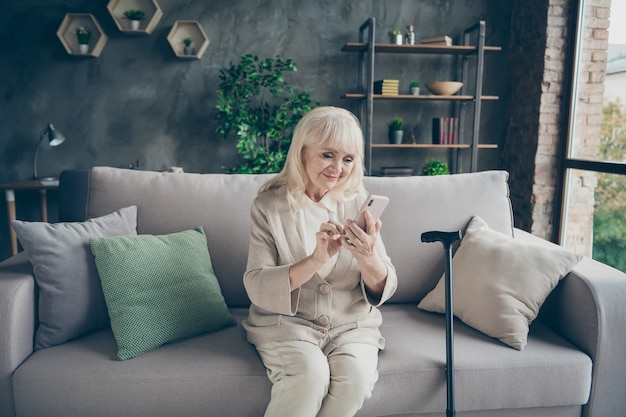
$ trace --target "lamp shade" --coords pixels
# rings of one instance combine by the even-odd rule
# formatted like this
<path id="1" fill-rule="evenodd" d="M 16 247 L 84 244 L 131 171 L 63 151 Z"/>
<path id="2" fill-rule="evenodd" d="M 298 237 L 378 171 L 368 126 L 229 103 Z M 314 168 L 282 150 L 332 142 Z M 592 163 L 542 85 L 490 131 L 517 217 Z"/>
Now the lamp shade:
<path id="1" fill-rule="evenodd" d="M 33 165 L 33 178 L 38 180 L 37 166 L 38 160 L 38 156 L 39 148 L 43 142 L 43 140 L 47 135 L 49 144 L 52 148 L 61 144 L 65 141 L 65 137 L 60 131 L 56 130 L 54 126 L 49 122 L 45 128 L 41 131 L 40 136 L 37 147 L 35 153 Z"/>
<path id="2" fill-rule="evenodd" d="M 51 123 L 48 123 L 48 125 L 46 129 L 48 135 L 49 145 L 53 147 L 57 146 L 64 142 L 65 141 L 65 137 L 61 132 L 57 131 Z"/>

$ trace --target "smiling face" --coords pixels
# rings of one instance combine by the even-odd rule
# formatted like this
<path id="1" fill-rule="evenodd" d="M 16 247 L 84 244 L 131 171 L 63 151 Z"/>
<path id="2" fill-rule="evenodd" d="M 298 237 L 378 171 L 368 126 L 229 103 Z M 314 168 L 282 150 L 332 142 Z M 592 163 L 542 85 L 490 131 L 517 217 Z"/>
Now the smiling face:
<path id="1" fill-rule="evenodd" d="M 363 173 L 363 137 L 358 119 L 348 110 L 330 106 L 316 107 L 305 114 L 296 126 L 283 170 L 262 191 L 278 186 L 286 185 L 290 202 L 293 208 L 296 200 L 305 194 L 315 201 L 319 201 L 327 192 L 331 192 L 338 202 L 350 200 L 359 192 L 365 192 L 362 185 Z"/>
<path id="2" fill-rule="evenodd" d="M 327 143 L 321 143 L 305 147 L 303 150 L 302 160 L 307 176 L 307 181 L 305 190 L 305 194 L 314 201 L 318 201 L 330 190 L 346 179 L 351 174 L 355 161 L 355 155 L 344 152 L 331 146 Z"/>

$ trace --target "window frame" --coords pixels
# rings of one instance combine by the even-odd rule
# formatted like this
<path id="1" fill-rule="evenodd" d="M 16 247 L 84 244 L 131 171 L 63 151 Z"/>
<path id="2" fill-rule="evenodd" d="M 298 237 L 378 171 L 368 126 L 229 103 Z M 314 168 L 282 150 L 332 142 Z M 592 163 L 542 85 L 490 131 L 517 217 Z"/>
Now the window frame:
<path id="1" fill-rule="evenodd" d="M 574 34 L 574 42 L 570 43 L 565 66 L 565 112 L 564 134 L 561 149 L 560 168 L 558 174 L 558 193 L 560 197 L 556 213 L 560 213 L 555 229 L 555 236 L 559 244 L 564 245 L 567 216 L 568 186 L 568 172 L 572 170 L 579 170 L 620 175 L 626 175 L 626 162 L 614 162 L 576 158 L 571 157 L 575 131 L 576 108 L 579 79 L 581 49 L 583 44 L 583 40 L 586 0 L 573 0 L 575 10 L 569 32 Z"/>

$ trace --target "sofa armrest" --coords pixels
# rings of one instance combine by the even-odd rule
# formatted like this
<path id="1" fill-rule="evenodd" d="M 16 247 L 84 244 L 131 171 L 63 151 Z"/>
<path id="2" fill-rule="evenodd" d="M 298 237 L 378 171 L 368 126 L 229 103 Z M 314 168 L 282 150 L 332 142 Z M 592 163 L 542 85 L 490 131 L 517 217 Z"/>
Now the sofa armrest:
<path id="1" fill-rule="evenodd" d="M 542 308 L 539 319 L 590 356 L 593 362 L 592 381 L 592 390 L 589 401 L 584 408 L 583 417 L 623 415 L 626 408 L 626 400 L 623 394 L 623 385 L 626 380 L 626 297 L 626 274 L 616 269 L 585 256 L 582 261 L 564 278 L 550 295 Z M 516 229 L 514 237 L 542 244 L 554 245 L 549 242 Z"/>
<path id="2" fill-rule="evenodd" d="M 0 263 L 0 336 L 0 387 L 0 416 L 14 416 L 13 392 L 11 379 L 15 370 L 33 351 L 34 341 L 36 305 L 35 284 L 31 265 L 23 251 L 17 255 L 10 258 Z"/>

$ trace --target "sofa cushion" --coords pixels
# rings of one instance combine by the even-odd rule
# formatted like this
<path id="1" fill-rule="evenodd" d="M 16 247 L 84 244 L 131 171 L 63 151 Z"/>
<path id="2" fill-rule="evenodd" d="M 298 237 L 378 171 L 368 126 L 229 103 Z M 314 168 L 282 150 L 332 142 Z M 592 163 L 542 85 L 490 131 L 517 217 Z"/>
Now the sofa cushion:
<path id="1" fill-rule="evenodd" d="M 494 230 L 513 236 L 512 212 L 507 181 L 509 175 L 504 171 L 484 171 L 475 173 L 435 176 L 393 177 L 364 177 L 364 185 L 370 193 L 384 195 L 390 198 L 389 204 L 381 217 L 382 225 L 381 234 L 388 254 L 397 270 L 398 280 L 398 290 L 391 299 L 392 302 L 418 302 L 434 287 L 444 271 L 444 254 L 441 245 L 421 242 L 421 234 L 428 231 L 437 230 L 448 231 L 463 230 L 474 215 L 481 216 Z"/>
<path id="2" fill-rule="evenodd" d="M 101 167 L 93 167 L 89 180 L 88 215 L 96 216 L 134 203 L 138 208 L 138 233 L 165 234 L 189 229 L 201 225 L 205 231 L 215 270 L 228 306 L 248 306 L 249 302 L 241 278 L 245 270 L 250 230 L 250 208 L 257 189 L 273 175 L 209 174 L 176 174 Z M 428 177 L 364 177 L 364 184 L 370 193 L 388 196 L 391 201 L 382 216 L 383 227 L 381 233 L 388 253 L 398 272 L 399 286 L 402 290 L 395 293 L 391 302 L 417 302 L 435 286 L 443 271 L 443 252 L 436 245 L 421 243 L 420 234 L 430 230 L 461 230 L 473 215 L 480 215 L 495 230 L 512 235 L 512 215 L 507 180 L 509 175 L 504 171 L 485 171 L 474 173 Z"/>
<path id="3" fill-rule="evenodd" d="M 204 232 L 201 228 L 159 236 L 148 235 L 126 236 L 110 238 L 92 238 L 90 241 L 111 321 L 111 325 L 118 347 L 117 357 L 121 360 L 132 358 L 165 344 L 214 331 L 236 323 L 229 313 L 213 270 Z"/>
<path id="4" fill-rule="evenodd" d="M 113 335 L 108 329 L 93 333 L 60 346 L 35 352 L 13 375 L 13 384 L 16 401 L 20 406 L 20 415 L 31 416 L 180 416 L 259 417 L 270 400 L 271 383 L 254 347 L 247 342 L 244 329 L 240 325 L 161 347 L 128 361 L 115 362 L 116 347 Z M 566 415 L 553 412 L 540 413 L 536 410 L 545 407 L 573 407 L 579 409 L 587 401 L 591 382 L 591 361 L 589 357 L 537 321 L 531 330 L 529 347 L 520 352 L 492 342 L 490 338 L 460 323 L 455 327 L 456 357 L 456 403 L 458 411 L 481 410 L 479 416 Z M 387 347 L 379 356 L 379 380 L 358 416 L 423 415 L 443 415 L 446 403 L 445 376 L 445 324 L 441 315 L 420 311 L 412 303 L 381 306 L 384 321 L 381 330 L 387 341 Z M 231 310 L 238 323 L 248 315 L 247 308 Z M 501 410 L 518 408 L 517 413 L 506 413 Z"/>
<path id="5" fill-rule="evenodd" d="M 12 225 L 32 265 L 36 282 L 39 289 L 38 312 L 39 324 L 35 337 L 35 350 L 60 344 L 91 331 L 103 328 L 109 324 L 107 311 L 96 268 L 89 246 L 89 237 L 105 237 L 136 234 L 136 206 L 130 206 L 110 214 L 77 223 L 55 223 L 13 221 Z"/>
<path id="6" fill-rule="evenodd" d="M 529 325 L 536 317 L 542 304 L 557 284 L 580 260 L 580 256 L 557 246 L 547 247 L 519 240 L 490 229 L 488 225 L 478 215 L 470 221 L 459 248 L 453 258 L 452 270 L 453 308 L 454 314 L 467 324 L 491 336 L 516 349 L 521 350 L 526 346 Z M 445 313 L 445 278 L 442 277 L 435 288 L 417 305 L 422 309 L 441 313 Z"/>
<path id="7" fill-rule="evenodd" d="M 220 283 L 223 295 L 229 306 L 248 306 L 249 302 L 242 279 L 246 264 L 250 229 L 250 208 L 257 191 L 274 174 L 260 175 L 226 174 L 199 174 L 189 173 L 177 174 L 104 167 L 93 167 L 90 177 L 90 190 L 87 204 L 89 216 L 94 216 L 131 204 L 138 205 L 137 230 L 139 234 L 161 235 L 191 229 L 201 225 L 204 229 L 212 259 L 214 271 Z"/>

